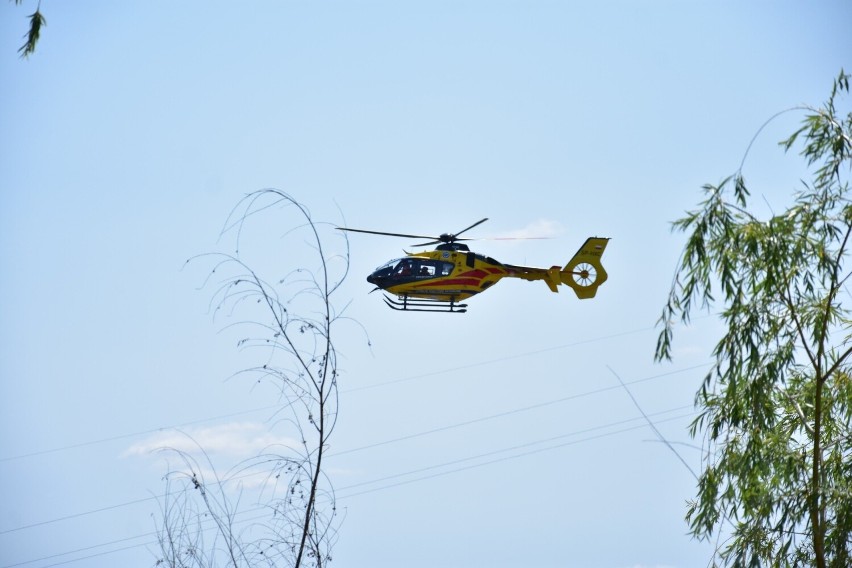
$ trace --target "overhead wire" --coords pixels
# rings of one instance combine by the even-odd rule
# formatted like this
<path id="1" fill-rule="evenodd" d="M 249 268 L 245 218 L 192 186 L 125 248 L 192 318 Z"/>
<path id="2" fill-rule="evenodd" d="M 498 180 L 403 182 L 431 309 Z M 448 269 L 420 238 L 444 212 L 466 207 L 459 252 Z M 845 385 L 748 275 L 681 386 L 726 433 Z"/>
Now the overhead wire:
<path id="1" fill-rule="evenodd" d="M 620 389 L 621 385 L 613 385 L 570 395 L 518 408 L 483 416 L 473 419 L 442 426 L 341 451 L 337 452 L 330 452 L 327 457 L 332 458 L 382 446 L 409 440 L 500 418 L 595 395 L 613 390 Z M 147 497 L 42 521 L 7 529 L 0 530 L 0 535 L 6 534 L 103 512 L 154 500 L 165 497 L 164 494 Z M 638 384 L 674 375 L 704 367 L 707 365 L 696 365 L 629 381 L 625 384 L 631 385 Z"/>
<path id="2" fill-rule="evenodd" d="M 348 485 L 335 490 L 335 500 L 343 500 L 396 487 L 491 465 L 536 454 L 644 428 L 646 424 L 639 424 L 560 443 L 509 455 L 430 474 L 412 479 L 399 481 L 343 495 L 337 496 L 337 492 L 384 482 L 480 459 L 532 447 L 538 445 L 638 421 L 643 418 L 634 417 L 530 442 L 445 462 L 440 464 L 435 464 L 380 478 Z M 85 547 L 65 552 L 5 565 L 0 568 L 14 568 L 129 541 L 157 536 L 156 531 Z M 44 565 L 39 568 L 49 568 L 116 553 L 140 547 L 157 545 L 159 541 L 148 541 L 98 553 Z M 650 414 L 649 416 L 659 416 L 692 408 L 691 404 Z M 695 414 L 691 412 L 656 421 L 662 423 L 681 419 Z M 263 506 L 243 511 L 243 516 L 267 508 Z M 235 521 L 235 524 L 260 520 L 263 516 Z"/>
<path id="3" fill-rule="evenodd" d="M 175 430 L 207 422 L 240 416 L 266 410 L 272 410 L 277 408 L 281 405 L 267 405 L 267 406 L 190 421 L 175 425 L 156 428 L 76 443 L 28 453 L 10 456 L 0 457 L 0 462 L 12 461 L 53 453 L 95 445 L 124 439 L 135 438 L 147 435 L 171 430 Z"/>
<path id="4" fill-rule="evenodd" d="M 614 385 L 571 395 L 502 412 L 444 426 L 367 445 L 329 454 L 328 457 L 334 457 L 350 453 L 423 436 L 507 416 L 553 405 L 622 388 L 621 385 Z M 705 367 L 706 363 L 684 368 L 627 382 L 626 384 L 632 385 Z"/>
<path id="5" fill-rule="evenodd" d="M 559 440 L 640 420 L 640 418 L 631 418 L 552 437 L 509 447 L 421 468 L 339 488 L 336 492 L 377 483 L 462 463 Z M 625 432 L 643 428 L 646 424 L 640 424 L 610 432 L 534 450 L 443 472 L 425 477 L 381 487 L 377 489 L 364 491 L 339 497 L 339 500 L 371 492 L 375 490 L 388 488 L 403 484 L 466 470 L 537 453 Z M 657 416 L 687 409 L 693 405 L 687 405 L 651 414 Z M 667 422 L 694 415 L 694 412 L 690 412 L 658 421 L 657 423 Z"/>
<path id="6" fill-rule="evenodd" d="M 347 389 L 341 392 L 354 392 L 392 385 L 461 370 L 465 370 L 526 357 L 578 346 L 605 340 L 655 330 L 653 326 L 598 337 L 526 352 L 457 366 L 450 368 L 376 383 Z"/>
<path id="7" fill-rule="evenodd" d="M 57 558 L 108 546 L 126 542 L 143 538 L 149 538 L 158 534 L 155 532 L 129 537 L 128 537 L 64 552 L 28 560 L 5 565 L 1 568 L 14 568 Z M 46 566 L 55 566 L 69 563 L 130 549 L 157 543 L 149 543 L 132 544 L 119 549 L 106 551 L 83 557 L 50 564 Z"/>
<path id="8" fill-rule="evenodd" d="M 448 373 L 475 368 L 560 350 L 582 345 L 654 330 L 654 327 L 646 327 L 597 337 L 526 352 L 456 366 L 420 374 L 340 390 L 341 394 L 345 394 L 368 390 L 421 379 Z M 263 406 L 237 412 L 210 417 L 197 419 L 177 424 L 144 430 L 69 444 L 22 454 L 7 456 L 0 456 L 0 463 L 28 458 L 115 441 L 143 436 L 182 428 L 208 422 L 245 415 L 267 410 L 278 409 L 280 404 Z"/>
<path id="9" fill-rule="evenodd" d="M 55 523 L 90 515 L 117 509 L 149 501 L 154 500 L 161 496 L 152 496 L 150 497 L 142 498 L 117 504 L 89 510 L 64 516 L 20 526 L 0 531 L 0 535 L 3 535 Z"/>
<path id="10" fill-rule="evenodd" d="M 486 416 L 333 453 L 328 457 L 335 457 L 490 420 L 620 388 L 620 386 L 610 386 Z M 563 349 L 593 342 L 647 331 L 654 328 L 643 328 L 561 345 L 449 368 L 427 373 L 344 390 L 340 393 L 354 392 L 382 387 L 451 372 L 468 369 Z M 279 405 L 268 405 L 263 407 L 185 422 L 179 425 L 153 429 L 95 440 L 14 456 L 0 457 L 0 462 L 13 460 L 140 436 L 261 411 L 275 409 Z M 551 446 L 428 475 L 341 496 L 341 500 L 368 493 L 470 469 L 582 442 L 585 438 Z M 464 462 L 544 443 L 544 441 L 537 441 L 505 449 L 422 468 L 379 479 L 340 488 L 341 491 L 437 469 Z M 44 521 L 1 531 L 0 535 L 116 509 L 160 498 L 165 496 L 152 496 Z M 131 537 L 34 560 L 1 567 L 8 568 L 22 565 L 150 536 L 156 533 L 148 533 Z M 626 384 L 635 384 L 707 366 L 703 364 L 639 379 Z M 49 565 L 54 566 L 146 545 L 157 544 L 148 542 L 142 545 L 135 545 Z M 586 438 L 590 440 L 644 427 L 640 425 Z M 572 435 L 569 434 L 548 439 L 552 440 Z M 605 427 L 590 428 L 589 431 Z"/>
<path id="11" fill-rule="evenodd" d="M 664 436 L 659 431 L 639 404 L 635 397 L 626 384 L 616 372 L 607 364 L 607 367 L 627 393 L 633 403 L 657 437 L 659 441 L 663 443 L 671 450 L 697 481 L 700 478 L 682 456 Z"/>

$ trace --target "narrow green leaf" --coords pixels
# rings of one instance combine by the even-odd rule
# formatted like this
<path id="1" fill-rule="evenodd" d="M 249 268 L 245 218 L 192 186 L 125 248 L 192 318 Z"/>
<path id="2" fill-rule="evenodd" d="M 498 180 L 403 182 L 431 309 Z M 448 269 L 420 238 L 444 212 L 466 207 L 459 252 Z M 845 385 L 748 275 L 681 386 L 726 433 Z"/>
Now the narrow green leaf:
<path id="1" fill-rule="evenodd" d="M 42 26 L 46 26 L 46 20 L 40 12 L 38 8 L 34 13 L 29 16 L 30 20 L 30 29 L 26 36 L 26 42 L 18 50 L 22 58 L 26 58 L 35 51 L 35 48 L 39 40 Z"/>

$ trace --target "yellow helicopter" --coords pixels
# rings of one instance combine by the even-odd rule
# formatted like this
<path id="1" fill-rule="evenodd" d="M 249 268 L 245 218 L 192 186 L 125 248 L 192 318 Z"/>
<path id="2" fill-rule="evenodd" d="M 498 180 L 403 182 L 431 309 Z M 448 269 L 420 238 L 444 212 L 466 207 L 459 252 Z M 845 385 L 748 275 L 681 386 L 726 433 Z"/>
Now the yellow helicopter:
<path id="1" fill-rule="evenodd" d="M 411 253 L 406 251 L 406 257 L 392 260 L 382 265 L 367 277 L 367 281 L 377 287 L 373 290 L 386 290 L 385 303 L 394 310 L 464 313 L 468 304 L 459 303 L 489 288 L 505 277 L 518 278 L 530 281 L 543 280 L 552 292 L 557 292 L 560 284 L 568 285 L 580 299 L 594 298 L 598 287 L 608 279 L 600 260 L 608 243 L 609 238 L 589 237 L 564 267 L 538 268 L 505 264 L 487 256 L 472 252 L 462 241 L 474 240 L 458 236 L 488 220 L 485 218 L 456 233 L 444 233 L 437 237 L 336 227 L 340 230 L 378 235 L 430 240 L 413 246 L 436 246 L 435 250 Z"/>

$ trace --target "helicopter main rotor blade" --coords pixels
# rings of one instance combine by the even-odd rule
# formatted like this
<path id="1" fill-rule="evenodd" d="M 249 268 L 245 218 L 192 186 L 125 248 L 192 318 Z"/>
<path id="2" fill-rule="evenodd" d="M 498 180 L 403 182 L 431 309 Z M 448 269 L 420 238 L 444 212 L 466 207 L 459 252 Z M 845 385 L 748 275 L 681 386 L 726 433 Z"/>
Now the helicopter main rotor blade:
<path id="1" fill-rule="evenodd" d="M 451 243 L 459 241 L 474 240 L 470 239 L 459 238 L 459 235 L 485 222 L 489 218 L 484 218 L 462 230 L 455 234 L 444 233 L 439 236 L 430 236 L 396 233 L 380 231 L 357 229 L 341 227 L 335 227 L 339 230 L 386 236 L 417 239 L 427 239 L 430 241 L 412 246 L 429 246 L 444 243 Z"/>
<path id="2" fill-rule="evenodd" d="M 431 236 L 417 235 L 394 233 L 377 231 L 365 230 L 349 228 L 340 227 L 336 227 L 336 229 L 346 231 L 363 233 L 387 236 L 392 236 L 405 238 L 420 239 L 437 239 L 438 237 Z"/>
<path id="3" fill-rule="evenodd" d="M 477 239 L 465 238 L 454 238 L 450 239 L 444 239 L 434 240 L 429 242 L 416 244 L 410 246 L 416 247 L 437 245 L 443 243 L 451 242 L 468 241 L 478 240 Z"/>
<path id="4" fill-rule="evenodd" d="M 457 237 L 461 234 L 483 223 L 488 220 L 488 218 L 484 218 L 470 226 L 452 235 L 453 237 Z M 461 239 L 454 239 L 457 240 L 463 240 Z"/>

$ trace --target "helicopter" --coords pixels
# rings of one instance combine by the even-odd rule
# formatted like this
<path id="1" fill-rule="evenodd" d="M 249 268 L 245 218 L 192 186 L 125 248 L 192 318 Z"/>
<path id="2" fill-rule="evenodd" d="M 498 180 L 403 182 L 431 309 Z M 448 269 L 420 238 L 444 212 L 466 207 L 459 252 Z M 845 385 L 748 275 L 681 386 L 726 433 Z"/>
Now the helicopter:
<path id="1" fill-rule="evenodd" d="M 530 281 L 543 280 L 552 292 L 558 292 L 558 285 L 568 285 L 580 299 L 594 298 L 599 286 L 608 279 L 600 260 L 610 238 L 589 237 L 564 267 L 536 268 L 502 263 L 490 257 L 473 252 L 462 242 L 475 239 L 460 238 L 461 234 L 485 222 L 487 217 L 456 233 L 444 233 L 437 237 L 338 227 L 338 230 L 386 236 L 429 240 L 412 246 L 421 247 L 436 245 L 434 250 L 418 252 L 405 252 L 406 256 L 389 261 L 379 267 L 367 277 L 367 281 L 376 287 L 371 291 L 382 290 L 386 292 L 384 302 L 394 310 L 463 313 L 467 311 L 467 299 L 486 290 L 505 277 L 516 278 Z"/>

